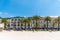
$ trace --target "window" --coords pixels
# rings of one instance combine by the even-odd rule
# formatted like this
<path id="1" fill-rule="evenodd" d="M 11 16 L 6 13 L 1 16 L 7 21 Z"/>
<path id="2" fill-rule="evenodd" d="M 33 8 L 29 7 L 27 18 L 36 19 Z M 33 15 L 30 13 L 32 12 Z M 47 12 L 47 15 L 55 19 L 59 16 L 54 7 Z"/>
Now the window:
<path id="1" fill-rule="evenodd" d="M 13 21 L 13 19 L 10 20 Z"/>
<path id="2" fill-rule="evenodd" d="M 16 26 L 16 23 L 14 23 L 13 26 Z"/>
<path id="3" fill-rule="evenodd" d="M 15 22 L 10 22 L 13 23 Z"/>
<path id="4" fill-rule="evenodd" d="M 20 25 L 23 26 L 23 24 Z"/>
<path id="5" fill-rule="evenodd" d="M 19 21 L 18 24 L 20 23 Z"/>
<path id="6" fill-rule="evenodd" d="M 13 25 L 16 26 L 16 24 Z"/>
<path id="7" fill-rule="evenodd" d="M 30 26 L 30 24 L 27 25 Z"/>
<path id="8" fill-rule="evenodd" d="M 17 21 L 17 19 L 14 20 Z"/>
<path id="9" fill-rule="evenodd" d="M 9 27 L 10 27 L 10 24 L 6 25 Z"/>
<path id="10" fill-rule="evenodd" d="M 20 19 L 17 20 L 20 21 Z"/>
<path id="11" fill-rule="evenodd" d="M 20 26 L 20 24 L 17 25 Z"/>
<path id="12" fill-rule="evenodd" d="M 13 24 L 10 25 L 13 26 Z"/>

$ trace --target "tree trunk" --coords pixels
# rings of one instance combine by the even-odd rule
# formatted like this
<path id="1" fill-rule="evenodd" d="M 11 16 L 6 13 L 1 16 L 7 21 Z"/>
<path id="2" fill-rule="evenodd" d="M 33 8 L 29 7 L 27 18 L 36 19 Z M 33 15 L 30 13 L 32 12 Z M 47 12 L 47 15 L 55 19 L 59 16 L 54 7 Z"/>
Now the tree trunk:
<path id="1" fill-rule="evenodd" d="M 36 21 L 36 27 L 35 27 L 37 31 L 37 19 Z"/>
<path id="2" fill-rule="evenodd" d="M 4 24 L 4 30 L 6 30 L 6 24 Z"/>
<path id="3" fill-rule="evenodd" d="M 58 23 L 58 32 L 59 30 L 59 21 Z"/>
<path id="4" fill-rule="evenodd" d="M 47 32 L 48 30 L 48 20 L 47 22 Z"/>
<path id="5" fill-rule="evenodd" d="M 53 29 L 55 29 L 54 26 L 53 24 Z"/>
<path id="6" fill-rule="evenodd" d="M 25 23 L 25 31 L 26 29 L 26 21 Z"/>

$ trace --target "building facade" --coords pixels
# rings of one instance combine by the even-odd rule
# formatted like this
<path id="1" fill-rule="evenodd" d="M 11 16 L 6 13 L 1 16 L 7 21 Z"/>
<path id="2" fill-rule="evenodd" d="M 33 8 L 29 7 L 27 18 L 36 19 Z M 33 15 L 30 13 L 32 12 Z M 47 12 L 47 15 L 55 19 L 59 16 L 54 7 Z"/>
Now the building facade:
<path id="1" fill-rule="evenodd" d="M 9 29 L 9 28 L 14 29 L 18 29 L 18 28 L 20 29 L 25 28 L 26 25 L 26 29 L 35 27 L 36 26 L 36 21 L 35 20 L 33 20 L 28 24 L 25 25 L 24 23 L 21 23 L 21 19 L 23 18 L 18 17 L 20 18 L 15 17 L 17 18 L 8 18 L 9 23 L 6 24 L 6 28 Z M 45 26 L 43 25 L 47 23 L 44 19 L 46 18 L 42 17 L 42 19 L 38 21 L 37 22 L 40 24 L 39 28 L 43 28 L 47 27 L 47 26 Z M 48 28 L 52 28 L 53 27 L 52 24 L 56 18 L 51 18 L 51 20 L 52 21 L 48 22 L 48 26 Z M 54 27 L 54 28 L 58 28 L 58 27 L 57 23 Z M 25 19 L 24 17 L 23 19 Z M 60 28 L 60 27 L 59 26 L 59 28 Z"/>

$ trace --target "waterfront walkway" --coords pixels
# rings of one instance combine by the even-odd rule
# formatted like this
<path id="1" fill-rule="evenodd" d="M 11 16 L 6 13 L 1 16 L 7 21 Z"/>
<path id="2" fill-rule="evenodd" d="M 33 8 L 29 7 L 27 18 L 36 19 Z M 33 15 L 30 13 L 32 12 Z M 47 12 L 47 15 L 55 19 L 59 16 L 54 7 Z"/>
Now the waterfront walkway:
<path id="1" fill-rule="evenodd" d="M 0 40 L 60 40 L 60 31 L 51 32 L 47 31 L 40 31 L 36 32 L 35 30 L 35 32 L 31 31 L 2 31 L 4 32 L 0 32 Z"/>

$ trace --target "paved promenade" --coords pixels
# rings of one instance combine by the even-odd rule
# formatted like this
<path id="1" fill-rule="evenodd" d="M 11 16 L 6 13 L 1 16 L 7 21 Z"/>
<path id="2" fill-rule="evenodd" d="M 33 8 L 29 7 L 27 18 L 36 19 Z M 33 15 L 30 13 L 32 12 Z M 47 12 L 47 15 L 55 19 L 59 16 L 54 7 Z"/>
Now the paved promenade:
<path id="1" fill-rule="evenodd" d="M 60 32 L 52 32 L 42 31 L 38 32 L 26 31 L 10 31 L 12 32 L 6 31 L 2 31 L 4 32 L 0 32 L 0 40 L 60 40 Z"/>

